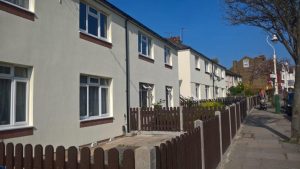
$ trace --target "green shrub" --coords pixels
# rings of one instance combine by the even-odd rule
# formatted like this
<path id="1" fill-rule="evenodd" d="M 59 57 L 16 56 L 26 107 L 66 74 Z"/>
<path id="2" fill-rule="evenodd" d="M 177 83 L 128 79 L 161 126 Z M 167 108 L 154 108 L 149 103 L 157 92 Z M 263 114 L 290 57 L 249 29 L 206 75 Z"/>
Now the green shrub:
<path id="1" fill-rule="evenodd" d="M 200 104 L 200 107 L 207 108 L 214 108 L 223 106 L 225 105 L 221 102 L 211 101 L 206 101 L 208 102 L 204 102 Z"/>

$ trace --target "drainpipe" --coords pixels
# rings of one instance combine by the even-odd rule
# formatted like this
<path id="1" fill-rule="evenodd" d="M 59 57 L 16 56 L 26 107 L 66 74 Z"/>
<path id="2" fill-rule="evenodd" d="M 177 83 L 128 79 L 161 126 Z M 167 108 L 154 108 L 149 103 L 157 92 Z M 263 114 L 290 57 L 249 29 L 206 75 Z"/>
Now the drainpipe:
<path id="1" fill-rule="evenodd" d="M 125 47 L 126 53 L 126 105 L 127 115 L 126 113 L 127 119 L 126 117 L 127 123 L 127 131 L 129 134 L 130 130 L 130 117 L 129 119 L 130 111 L 130 70 L 129 53 L 129 46 L 128 29 L 128 19 L 126 19 L 125 24 L 125 41 L 126 49 Z"/>

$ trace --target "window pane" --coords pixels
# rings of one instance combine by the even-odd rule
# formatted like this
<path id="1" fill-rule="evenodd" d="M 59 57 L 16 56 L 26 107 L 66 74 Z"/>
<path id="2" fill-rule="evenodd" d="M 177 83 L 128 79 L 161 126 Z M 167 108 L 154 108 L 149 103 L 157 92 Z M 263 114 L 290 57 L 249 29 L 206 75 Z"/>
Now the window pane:
<path id="1" fill-rule="evenodd" d="M 17 82 L 16 85 L 16 105 L 15 103 L 16 109 L 16 122 L 22 122 L 26 121 L 26 84 L 27 86 L 26 82 Z"/>
<path id="2" fill-rule="evenodd" d="M 87 116 L 87 87 L 80 87 L 80 116 Z"/>
<path id="3" fill-rule="evenodd" d="M 101 109 L 102 114 L 108 114 L 108 105 L 109 101 L 108 98 L 109 100 L 108 95 L 108 89 L 106 88 L 102 88 L 101 91 L 101 107 L 102 111 Z"/>
<path id="4" fill-rule="evenodd" d="M 27 68 L 17 67 L 15 67 L 15 72 L 14 73 L 16 77 L 20 77 L 27 78 L 28 77 L 28 73 Z"/>
<path id="5" fill-rule="evenodd" d="M 149 37 L 148 39 L 148 49 L 147 53 L 148 51 L 147 55 L 150 56 L 151 54 L 151 45 L 152 47 L 151 43 L 151 39 Z"/>
<path id="6" fill-rule="evenodd" d="M 5 79 L 0 79 L 0 125 L 5 125 L 10 124 L 10 110 L 11 88 L 11 80 Z"/>
<path id="7" fill-rule="evenodd" d="M 138 36 L 138 50 L 141 54 L 141 33 L 139 31 Z"/>
<path id="8" fill-rule="evenodd" d="M 80 83 L 85 83 L 83 84 L 87 83 L 87 76 L 82 76 L 81 74 L 80 79 Z"/>
<path id="9" fill-rule="evenodd" d="M 98 19 L 90 15 L 88 15 L 88 33 L 89 33 L 93 35 L 98 36 Z"/>
<path id="10" fill-rule="evenodd" d="M 100 14 L 100 23 L 101 29 L 100 28 L 101 31 L 101 35 L 100 33 L 101 37 L 106 38 L 107 38 L 107 16 L 103 14 Z"/>
<path id="11" fill-rule="evenodd" d="M 80 3 L 80 17 L 79 15 L 80 19 L 80 29 L 86 30 L 86 5 L 82 3 Z"/>
<path id="12" fill-rule="evenodd" d="M 9 68 L 11 67 L 4 66 L 0 66 L 0 74 L 10 74 L 11 69 Z"/>
<path id="13" fill-rule="evenodd" d="M 29 0 L 3 0 L 9 2 L 21 7 L 28 9 L 29 7 Z"/>
<path id="14" fill-rule="evenodd" d="M 97 78 L 90 78 L 90 83 L 94 83 L 98 84 L 99 83 L 99 79 Z"/>
<path id="15" fill-rule="evenodd" d="M 89 12 L 90 12 L 97 15 L 97 10 L 91 7 L 89 7 Z"/>
<path id="16" fill-rule="evenodd" d="M 147 52 L 147 43 L 144 41 L 143 40 L 141 45 L 142 51 L 140 52 L 144 55 L 147 55 L 146 50 Z"/>
<path id="17" fill-rule="evenodd" d="M 99 116 L 99 87 L 95 87 L 91 86 L 89 88 L 89 116 Z"/>
<path id="18" fill-rule="evenodd" d="M 109 81 L 110 80 L 106 79 L 101 78 L 100 81 L 100 85 L 104 86 L 108 86 L 109 85 Z"/>

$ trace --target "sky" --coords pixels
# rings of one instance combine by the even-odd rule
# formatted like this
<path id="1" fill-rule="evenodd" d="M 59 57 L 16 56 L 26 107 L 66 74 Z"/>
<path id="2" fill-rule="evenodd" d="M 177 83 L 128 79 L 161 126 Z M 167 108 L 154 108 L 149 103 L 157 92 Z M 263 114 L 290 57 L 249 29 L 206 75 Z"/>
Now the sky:
<path id="1" fill-rule="evenodd" d="M 266 42 L 267 33 L 260 29 L 255 27 L 245 26 L 231 26 L 225 19 L 225 12 L 224 5 L 222 0 L 107 0 L 160 35 L 164 37 L 175 36 L 179 36 L 182 28 L 184 29 L 183 34 L 183 42 L 210 58 L 218 58 L 220 64 L 224 65 L 225 67 L 230 68 L 232 65 L 233 60 L 238 60 L 245 56 L 254 57 L 260 55 L 264 55 L 267 57 L 272 57 L 273 51 L 271 48 Z M 275 46 L 278 58 L 290 58 L 290 55 L 282 45 L 278 43 Z"/>

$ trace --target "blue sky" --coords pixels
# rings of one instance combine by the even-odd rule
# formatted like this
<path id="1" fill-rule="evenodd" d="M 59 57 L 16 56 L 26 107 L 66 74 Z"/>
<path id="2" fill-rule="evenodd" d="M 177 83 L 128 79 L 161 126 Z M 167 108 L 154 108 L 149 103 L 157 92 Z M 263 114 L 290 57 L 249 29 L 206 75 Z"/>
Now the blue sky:
<path id="1" fill-rule="evenodd" d="M 184 27 L 183 39 L 184 43 L 191 46 L 198 51 L 211 58 L 217 57 L 221 64 L 229 68 L 232 66 L 232 61 L 241 58 L 246 55 L 252 57 L 263 54 L 268 57 L 272 57 L 272 49 L 267 45 L 266 40 L 267 33 L 255 27 L 243 26 L 232 26 L 224 20 L 225 12 L 222 0 L 141 0 L 107 0 L 110 2 L 164 37 L 180 35 L 180 29 Z M 278 57 L 285 58 L 290 58 L 289 54 L 281 44 L 276 44 L 276 50 Z"/>

